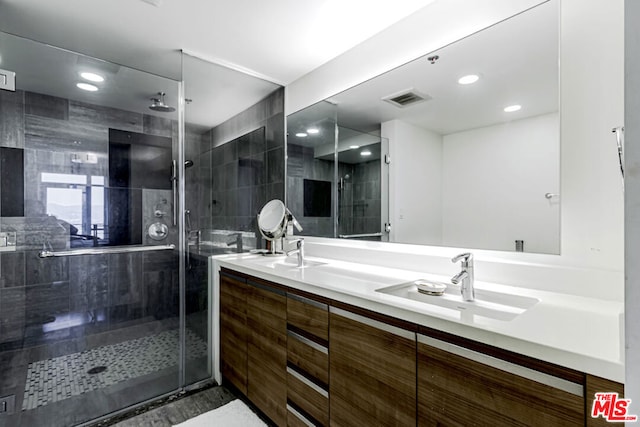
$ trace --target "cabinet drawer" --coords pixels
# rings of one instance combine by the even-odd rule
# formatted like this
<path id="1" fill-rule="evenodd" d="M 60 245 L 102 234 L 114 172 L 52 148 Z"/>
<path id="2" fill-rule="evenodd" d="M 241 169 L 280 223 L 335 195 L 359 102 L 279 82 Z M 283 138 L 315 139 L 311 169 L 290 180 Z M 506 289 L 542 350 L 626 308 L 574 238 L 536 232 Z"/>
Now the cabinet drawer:
<path id="1" fill-rule="evenodd" d="M 327 348 L 304 337 L 292 331 L 288 331 L 287 344 L 287 359 L 289 363 L 299 368 L 323 384 L 328 384 L 329 380 L 329 374 L 328 370 L 329 364 Z"/>
<path id="2" fill-rule="evenodd" d="M 328 425 L 329 405 L 328 392 L 323 388 L 314 383 L 291 367 L 287 367 L 287 380 L 288 390 L 287 399 L 294 407 L 302 410 L 301 413 L 307 415 L 314 424 Z"/>
<path id="3" fill-rule="evenodd" d="M 419 426 L 437 426 L 442 424 L 461 425 L 523 426 L 575 426 L 584 424 L 584 399 L 582 385 L 536 371 L 441 341 L 418 336 L 418 400 Z"/>
<path id="4" fill-rule="evenodd" d="M 328 324 L 329 320 L 328 311 L 328 306 L 323 303 L 293 294 L 288 294 L 287 301 L 287 322 L 297 328 L 303 331 L 313 335 L 325 341 L 328 341 Z"/>

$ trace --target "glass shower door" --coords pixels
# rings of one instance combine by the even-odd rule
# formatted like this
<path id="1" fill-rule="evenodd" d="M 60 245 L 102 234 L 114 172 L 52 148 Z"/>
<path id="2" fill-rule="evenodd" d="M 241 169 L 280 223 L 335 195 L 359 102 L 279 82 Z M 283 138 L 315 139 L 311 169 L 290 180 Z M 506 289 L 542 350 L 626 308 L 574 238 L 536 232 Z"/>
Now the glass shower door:
<path id="1" fill-rule="evenodd" d="M 180 319 L 179 234 L 175 220 L 171 165 L 178 152 L 179 127 L 177 108 L 179 82 L 0 33 L 1 67 L 16 72 L 16 91 L 0 90 L 0 403 L 6 402 L 7 411 L 0 413 L 0 426 L 64 426 L 80 424 L 179 389 L 184 384 L 180 381 L 182 332 Z M 188 358 L 207 358 L 207 336 L 188 334 L 183 338 L 190 344 Z"/>

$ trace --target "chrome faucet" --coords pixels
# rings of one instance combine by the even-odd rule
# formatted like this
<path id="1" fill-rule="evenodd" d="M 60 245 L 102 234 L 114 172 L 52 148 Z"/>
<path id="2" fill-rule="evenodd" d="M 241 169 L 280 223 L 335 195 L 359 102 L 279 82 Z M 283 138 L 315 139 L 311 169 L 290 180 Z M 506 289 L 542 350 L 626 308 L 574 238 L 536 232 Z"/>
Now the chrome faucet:
<path id="1" fill-rule="evenodd" d="M 238 232 L 239 233 L 234 233 L 227 236 L 228 237 L 232 237 L 232 239 L 228 241 L 227 242 L 227 246 L 230 247 L 235 245 L 238 253 L 244 252 L 243 251 L 243 237 L 242 233 Z"/>
<path id="2" fill-rule="evenodd" d="M 297 267 L 300 268 L 304 266 L 304 238 L 298 238 L 296 239 L 286 239 L 290 242 L 296 242 L 296 248 L 289 251 L 285 251 L 286 255 L 288 256 L 295 253 L 297 254 Z"/>
<path id="3" fill-rule="evenodd" d="M 452 262 L 455 263 L 461 260 L 461 266 L 462 270 L 451 279 L 452 284 L 461 284 L 461 294 L 464 301 L 474 301 L 475 297 L 474 292 L 474 275 L 473 254 L 469 253 L 463 253 L 452 258 Z"/>

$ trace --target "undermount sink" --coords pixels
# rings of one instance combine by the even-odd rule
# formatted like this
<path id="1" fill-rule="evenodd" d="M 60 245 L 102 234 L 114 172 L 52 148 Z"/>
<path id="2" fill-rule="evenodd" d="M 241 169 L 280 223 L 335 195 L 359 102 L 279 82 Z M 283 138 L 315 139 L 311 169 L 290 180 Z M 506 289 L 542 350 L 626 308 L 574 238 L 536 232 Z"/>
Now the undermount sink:
<path id="1" fill-rule="evenodd" d="M 430 295 L 419 292 L 415 281 L 386 287 L 375 290 L 378 292 L 427 304 L 443 314 L 456 316 L 462 319 L 473 320 L 473 316 L 477 316 L 499 320 L 509 321 L 524 313 L 540 301 L 536 298 L 475 288 L 475 301 L 463 301 L 460 292 L 460 286 L 449 284 L 441 296 Z"/>
<path id="2" fill-rule="evenodd" d="M 298 267 L 297 263 L 297 259 L 294 255 L 290 257 L 280 257 L 276 259 L 272 257 L 264 257 L 265 262 L 261 262 L 261 264 L 267 267 L 277 269 L 301 269 L 315 267 L 328 264 L 327 263 L 305 259 L 302 266 Z"/>

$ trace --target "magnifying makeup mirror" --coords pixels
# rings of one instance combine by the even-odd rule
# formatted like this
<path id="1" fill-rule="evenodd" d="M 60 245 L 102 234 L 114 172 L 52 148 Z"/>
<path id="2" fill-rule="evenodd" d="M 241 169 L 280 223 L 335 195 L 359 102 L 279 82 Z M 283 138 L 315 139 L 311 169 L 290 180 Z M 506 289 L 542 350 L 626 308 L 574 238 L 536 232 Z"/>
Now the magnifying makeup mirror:
<path id="1" fill-rule="evenodd" d="M 293 231 L 291 226 L 295 226 L 298 231 L 302 231 L 302 228 L 298 222 L 281 200 L 275 199 L 266 203 L 257 216 L 259 230 L 263 237 L 268 241 L 272 242 L 286 236 L 287 234 L 292 235 Z M 271 244 L 271 253 L 276 253 L 275 244 Z"/>
<path id="2" fill-rule="evenodd" d="M 283 202 L 277 199 L 275 199 L 266 203 L 258 215 L 258 225 L 261 233 L 265 239 L 272 241 L 282 237 L 286 229 L 286 214 L 287 210 Z"/>

